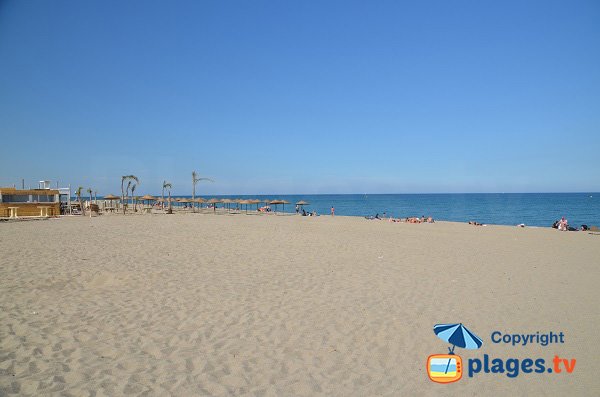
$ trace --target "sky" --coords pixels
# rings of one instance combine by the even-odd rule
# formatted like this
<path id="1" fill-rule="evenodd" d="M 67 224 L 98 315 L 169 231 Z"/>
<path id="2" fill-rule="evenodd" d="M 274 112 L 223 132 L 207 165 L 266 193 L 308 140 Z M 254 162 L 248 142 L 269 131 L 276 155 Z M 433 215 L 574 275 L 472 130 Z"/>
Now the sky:
<path id="1" fill-rule="evenodd" d="M 198 194 L 514 192 L 600 192 L 600 2 L 596 1 L 174 1 L 0 1 L 0 185 L 33 185 L 45 178 L 61 185 L 90 187 L 100 194 L 120 194 L 121 175 L 135 174 L 141 181 L 135 193 L 159 194 L 164 179 L 173 184 L 173 194 L 191 195 L 191 171 L 214 180 L 197 185 Z"/>

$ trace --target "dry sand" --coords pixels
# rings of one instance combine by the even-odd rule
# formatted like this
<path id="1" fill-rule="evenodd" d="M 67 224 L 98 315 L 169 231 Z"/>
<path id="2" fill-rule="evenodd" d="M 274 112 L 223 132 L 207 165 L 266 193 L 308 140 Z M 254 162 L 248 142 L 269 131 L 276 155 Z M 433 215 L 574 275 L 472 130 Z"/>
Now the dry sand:
<path id="1" fill-rule="evenodd" d="M 564 234 L 555 230 L 493 226 L 479 227 L 452 223 L 400 224 L 345 217 L 320 217 L 178 214 L 174 215 L 110 215 L 0 224 L 0 395 L 157 395 L 342 396 L 463 394 L 496 395 L 599 395 L 600 389 L 599 288 L 600 236 L 581 232 Z M 432 333 L 433 324 L 461 321 L 484 340 L 481 350 L 456 350 L 465 360 L 487 354 L 494 358 L 577 358 L 573 374 L 523 374 L 513 379 L 500 374 L 481 374 L 444 386 L 429 381 L 424 364 L 431 353 L 446 353 L 448 345 Z M 513 333 L 563 331 L 566 341 L 563 345 L 515 347 L 490 343 L 490 333 L 495 330 Z"/>

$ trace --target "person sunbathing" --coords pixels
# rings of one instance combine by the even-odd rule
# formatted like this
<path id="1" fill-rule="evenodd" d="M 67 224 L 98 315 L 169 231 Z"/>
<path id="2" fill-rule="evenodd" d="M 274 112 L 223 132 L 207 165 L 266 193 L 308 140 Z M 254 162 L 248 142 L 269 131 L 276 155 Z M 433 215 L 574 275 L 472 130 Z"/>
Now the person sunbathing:
<path id="1" fill-rule="evenodd" d="M 470 225 L 481 226 L 482 226 L 482 224 L 475 221 L 470 221 L 468 222 Z"/>
<path id="2" fill-rule="evenodd" d="M 567 231 L 568 229 L 568 222 L 565 218 L 564 216 L 563 216 L 560 221 L 558 226 L 558 230 L 563 231 Z"/>
<path id="3" fill-rule="evenodd" d="M 370 220 L 375 220 L 373 219 L 381 220 L 381 218 L 379 218 L 379 214 L 378 213 L 374 216 L 365 216 L 365 219 Z"/>

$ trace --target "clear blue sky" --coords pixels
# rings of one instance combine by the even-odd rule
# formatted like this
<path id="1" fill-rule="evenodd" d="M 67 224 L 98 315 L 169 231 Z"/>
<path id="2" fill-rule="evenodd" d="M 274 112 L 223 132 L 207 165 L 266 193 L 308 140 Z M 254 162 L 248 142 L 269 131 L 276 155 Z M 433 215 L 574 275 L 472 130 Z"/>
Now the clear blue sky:
<path id="1" fill-rule="evenodd" d="M 493 192 L 599 191 L 600 187 L 600 1 L 270 1 L 0 1 L 0 185 L 48 179 L 97 189 L 100 194 L 119 194 L 121 175 L 133 173 L 142 179 L 137 193 L 159 193 L 163 178 L 173 182 L 175 194 L 191 194 L 191 170 L 217 180 L 198 187 L 201 194 L 316 193 Z"/>

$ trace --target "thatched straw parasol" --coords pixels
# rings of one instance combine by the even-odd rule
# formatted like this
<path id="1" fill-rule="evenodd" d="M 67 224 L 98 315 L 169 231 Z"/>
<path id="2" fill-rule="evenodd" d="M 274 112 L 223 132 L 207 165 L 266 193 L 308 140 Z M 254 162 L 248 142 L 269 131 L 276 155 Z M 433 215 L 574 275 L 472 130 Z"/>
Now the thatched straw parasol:
<path id="1" fill-rule="evenodd" d="M 104 196 L 103 200 L 107 200 L 111 201 L 110 208 L 111 211 L 114 210 L 114 201 L 116 200 L 120 200 L 121 198 L 117 196 L 111 194 L 107 194 L 109 195 Z M 105 209 L 106 211 L 106 206 Z"/>
<path id="2" fill-rule="evenodd" d="M 225 198 L 221 200 L 221 203 L 225 204 L 227 207 L 227 208 L 229 212 L 231 208 L 230 204 L 234 203 L 238 202 L 237 201 L 227 198 Z"/>
<path id="3" fill-rule="evenodd" d="M 189 204 L 193 202 L 189 199 L 185 198 L 180 198 L 178 199 L 177 200 L 180 205 L 180 206 L 184 204 Z"/>
<path id="4" fill-rule="evenodd" d="M 241 205 L 246 205 L 246 214 L 248 210 L 248 205 L 254 203 L 250 200 L 247 200 L 241 199 L 237 202 Z"/>
<path id="5" fill-rule="evenodd" d="M 258 211 L 259 210 L 259 206 L 258 206 L 261 202 L 262 204 L 262 200 L 256 199 L 249 199 L 250 204 L 256 204 L 257 206 L 256 210 Z"/>
<path id="6" fill-rule="evenodd" d="M 139 198 L 139 200 L 146 201 L 148 206 L 149 204 L 150 206 L 150 201 L 155 201 L 158 199 L 155 197 L 147 194 Z"/>
<path id="7" fill-rule="evenodd" d="M 303 209 L 301 210 L 305 210 L 303 208 L 304 205 L 309 205 L 309 203 L 303 200 L 299 200 L 301 201 L 296 202 L 296 206 L 299 206 Z"/>
<path id="8" fill-rule="evenodd" d="M 197 198 L 193 201 L 196 203 L 200 204 L 200 208 L 202 208 L 202 203 L 205 203 L 206 201 L 205 199 L 200 197 L 201 198 Z"/>
<path id="9" fill-rule="evenodd" d="M 277 205 L 279 204 L 283 204 L 283 201 L 281 200 L 273 200 L 268 204 L 273 205 L 275 205 L 275 211 L 273 212 L 277 212 Z"/>
<path id="10" fill-rule="evenodd" d="M 212 198 L 206 202 L 213 205 L 213 211 L 216 212 L 216 204 L 222 202 L 222 200 L 215 198 Z"/>

